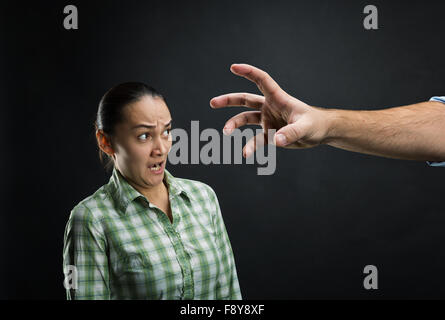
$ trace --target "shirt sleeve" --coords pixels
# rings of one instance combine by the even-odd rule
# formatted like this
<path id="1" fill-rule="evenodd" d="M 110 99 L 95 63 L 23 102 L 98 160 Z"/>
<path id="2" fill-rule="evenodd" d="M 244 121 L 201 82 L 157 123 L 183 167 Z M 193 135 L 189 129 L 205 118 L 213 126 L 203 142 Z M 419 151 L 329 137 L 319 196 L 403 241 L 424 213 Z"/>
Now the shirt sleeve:
<path id="1" fill-rule="evenodd" d="M 217 234 L 218 249 L 220 248 L 222 259 L 222 268 L 217 284 L 216 300 L 241 300 L 242 298 L 233 253 L 230 241 L 223 219 L 217 197 L 213 189 L 209 188 L 211 195 L 210 199 L 213 200 L 215 207 L 215 221 L 214 221 Z"/>
<path id="2" fill-rule="evenodd" d="M 108 260 L 106 252 L 106 243 L 100 222 L 94 221 L 90 210 L 84 206 L 80 205 L 75 207 L 72 211 L 66 226 L 64 235 L 63 266 L 65 277 L 64 284 L 68 300 L 106 300 L 110 299 L 109 279 Z"/>
<path id="3" fill-rule="evenodd" d="M 430 99 L 430 101 L 432 101 L 441 102 L 445 104 L 445 96 L 435 96 Z M 431 166 L 445 167 L 445 162 L 437 162 L 427 161 L 427 164 Z"/>

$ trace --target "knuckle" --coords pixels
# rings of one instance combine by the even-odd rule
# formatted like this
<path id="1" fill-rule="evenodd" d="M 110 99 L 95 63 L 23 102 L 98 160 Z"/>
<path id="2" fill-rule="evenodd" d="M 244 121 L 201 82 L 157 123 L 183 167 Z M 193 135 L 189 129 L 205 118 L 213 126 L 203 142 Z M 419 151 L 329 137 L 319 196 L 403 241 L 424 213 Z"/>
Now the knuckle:
<path id="1" fill-rule="evenodd" d="M 242 123 L 246 124 L 250 122 L 249 121 L 248 115 L 245 111 L 243 114 L 242 112 Z"/>
<path id="2" fill-rule="evenodd" d="M 297 140 L 300 139 L 301 133 L 301 131 L 299 127 L 295 126 L 291 126 L 289 131 L 291 135 L 291 137 L 293 140 Z"/>
<path id="3" fill-rule="evenodd" d="M 247 97 L 246 93 L 243 93 L 240 98 L 240 104 L 242 105 L 246 105 Z"/>

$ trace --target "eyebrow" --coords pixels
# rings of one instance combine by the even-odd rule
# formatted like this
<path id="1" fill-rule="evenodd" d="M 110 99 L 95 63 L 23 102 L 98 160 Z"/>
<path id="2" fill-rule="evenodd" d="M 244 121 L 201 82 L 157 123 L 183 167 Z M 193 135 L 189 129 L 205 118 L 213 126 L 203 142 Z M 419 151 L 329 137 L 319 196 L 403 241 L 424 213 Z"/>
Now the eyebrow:
<path id="1" fill-rule="evenodd" d="M 151 129 L 156 127 L 156 125 L 148 125 L 144 124 L 141 124 L 137 125 L 133 127 L 132 126 L 132 131 L 133 129 L 142 128 L 140 127 L 144 128 Z M 164 124 L 164 127 L 167 127 L 171 125 L 172 124 L 172 120 L 171 119 L 168 123 Z"/>

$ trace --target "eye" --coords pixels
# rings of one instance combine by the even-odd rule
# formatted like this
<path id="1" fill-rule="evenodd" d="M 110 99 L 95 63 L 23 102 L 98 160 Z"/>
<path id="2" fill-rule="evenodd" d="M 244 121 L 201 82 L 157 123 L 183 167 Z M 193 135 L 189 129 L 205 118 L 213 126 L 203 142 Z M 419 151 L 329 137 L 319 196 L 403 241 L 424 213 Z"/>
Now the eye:
<path id="1" fill-rule="evenodd" d="M 163 133 L 164 136 L 168 136 L 170 134 L 171 130 L 171 128 L 167 128 L 169 129 L 165 129 Z"/>
<path id="2" fill-rule="evenodd" d="M 138 139 L 143 141 L 150 140 L 151 138 L 151 136 L 147 133 L 145 133 L 140 135 L 139 134 Z"/>

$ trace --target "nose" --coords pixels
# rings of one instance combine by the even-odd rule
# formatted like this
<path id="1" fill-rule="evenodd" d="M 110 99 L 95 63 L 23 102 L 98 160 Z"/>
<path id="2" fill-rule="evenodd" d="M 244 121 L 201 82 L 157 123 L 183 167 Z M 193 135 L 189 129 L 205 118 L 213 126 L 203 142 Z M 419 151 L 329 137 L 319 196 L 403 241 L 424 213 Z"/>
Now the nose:
<path id="1" fill-rule="evenodd" d="M 159 136 L 154 139 L 154 143 L 152 152 L 157 156 L 162 156 L 166 154 L 169 151 L 168 146 L 168 142 L 165 141 L 160 137 Z"/>

